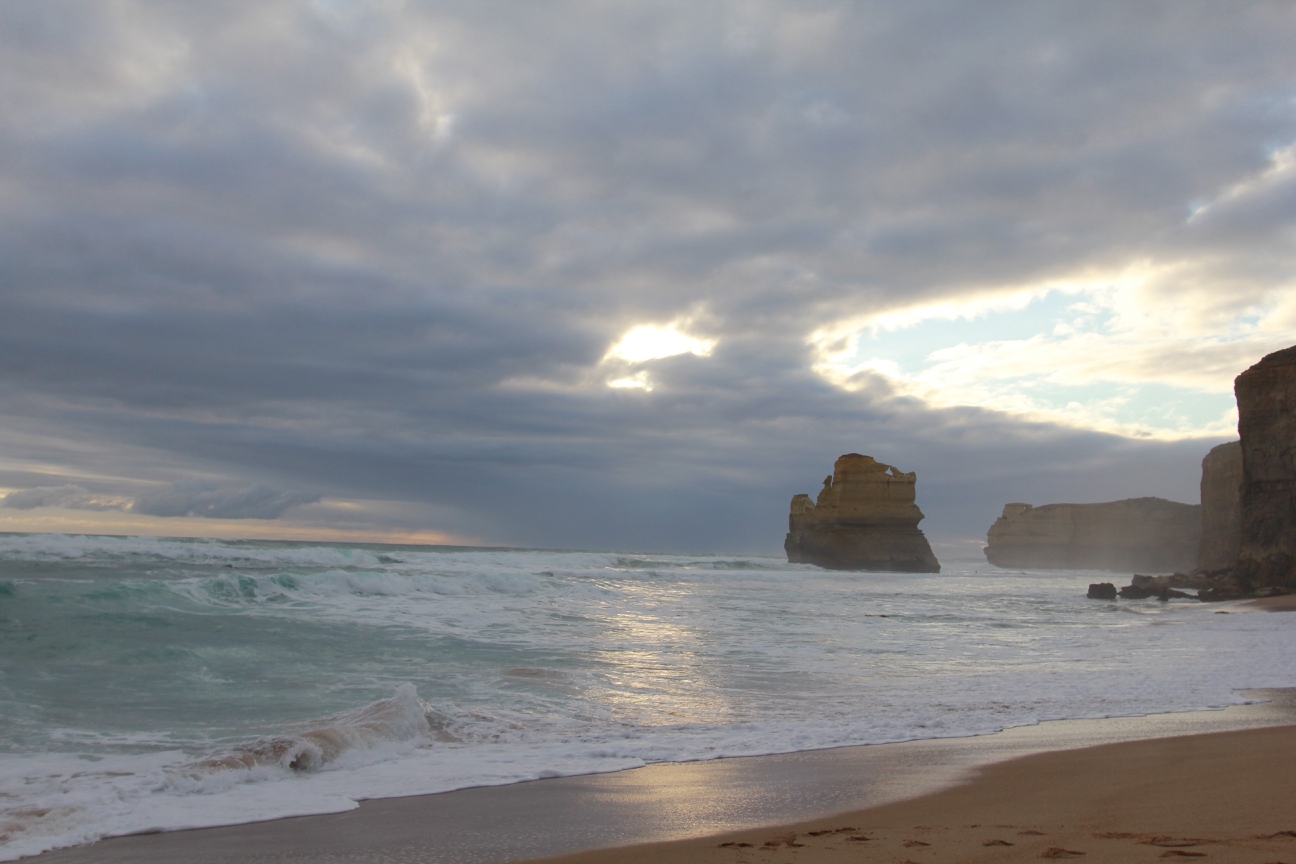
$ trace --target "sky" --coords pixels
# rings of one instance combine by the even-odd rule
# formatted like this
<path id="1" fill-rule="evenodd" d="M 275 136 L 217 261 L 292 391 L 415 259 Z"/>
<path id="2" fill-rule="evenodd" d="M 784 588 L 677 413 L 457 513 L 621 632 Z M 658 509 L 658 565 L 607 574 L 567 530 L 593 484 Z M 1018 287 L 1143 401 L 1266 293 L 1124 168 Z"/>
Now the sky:
<path id="1" fill-rule="evenodd" d="M 1237 433 L 1232 378 L 1266 354 L 1296 342 L 1296 5 L 1287 2 L 591 2 L 516 3 L 330 0 L 202 2 L 9 0 L 0 6 L 0 530 L 469 544 L 701 553 L 780 554 L 790 497 L 816 491 L 838 455 L 858 451 L 917 474 L 924 529 L 940 558 L 975 557 L 1004 503 L 1094 502 L 1149 495 L 1196 503 L 1202 456 Z"/>

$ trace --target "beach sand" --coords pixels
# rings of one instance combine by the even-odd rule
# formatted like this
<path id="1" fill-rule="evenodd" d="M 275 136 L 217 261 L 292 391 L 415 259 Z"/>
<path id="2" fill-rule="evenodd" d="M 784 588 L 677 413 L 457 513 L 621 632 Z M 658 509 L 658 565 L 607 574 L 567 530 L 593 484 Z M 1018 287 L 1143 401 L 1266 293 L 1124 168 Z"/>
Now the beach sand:
<path id="1" fill-rule="evenodd" d="M 351 812 L 198 830 L 124 837 L 38 856 L 40 864 L 296 862 L 366 864 L 486 864 L 601 849 L 549 860 L 556 862 L 715 862 L 719 864 L 814 864 L 819 861 L 1034 861 L 1053 848 L 1083 853 L 1089 861 L 1149 861 L 1208 857 L 1211 861 L 1296 862 L 1296 839 L 1278 832 L 1296 829 L 1296 702 L 1296 690 L 1248 691 L 1248 695 L 1271 701 L 1210 712 L 1048 722 L 975 738 L 944 739 L 654 766 L 611 774 L 579 776 L 424 796 L 367 801 Z M 1154 845 L 1161 836 L 1196 846 Z"/>
<path id="2" fill-rule="evenodd" d="M 1269 597 L 1252 600 L 1238 604 L 1234 608 L 1246 610 L 1252 610 L 1256 609 L 1274 612 L 1296 611 L 1296 595 L 1280 595 L 1282 596 Z"/>
<path id="3" fill-rule="evenodd" d="M 802 823 L 732 833 L 722 836 L 548 858 L 544 864 L 676 864 L 835 864 L 839 862 L 914 862 L 936 864 L 1080 859 L 1097 862 L 1205 861 L 1210 862 L 1296 862 L 1296 726 L 1106 745 L 1088 749 L 1040 754 L 986 767 L 970 783 L 916 799 Z"/>

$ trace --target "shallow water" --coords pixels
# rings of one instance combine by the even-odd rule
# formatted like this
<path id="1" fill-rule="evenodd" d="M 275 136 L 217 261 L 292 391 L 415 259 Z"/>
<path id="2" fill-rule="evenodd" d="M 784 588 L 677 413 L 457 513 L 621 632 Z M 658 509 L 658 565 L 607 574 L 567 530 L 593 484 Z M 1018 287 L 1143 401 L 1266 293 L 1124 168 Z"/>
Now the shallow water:
<path id="1" fill-rule="evenodd" d="M 1214 614 L 1219 607 L 1187 601 L 1088 602 L 1084 587 L 1113 574 L 1004 571 L 953 564 L 937 575 L 831 573 L 770 558 L 16 535 L 0 537 L 0 859 L 130 831 L 231 823 L 351 808 L 357 800 L 683 760 L 981 733 L 1052 718 L 1109 716 L 1221 707 L 1241 701 L 1237 689 L 1296 686 L 1296 631 L 1282 614 Z"/>

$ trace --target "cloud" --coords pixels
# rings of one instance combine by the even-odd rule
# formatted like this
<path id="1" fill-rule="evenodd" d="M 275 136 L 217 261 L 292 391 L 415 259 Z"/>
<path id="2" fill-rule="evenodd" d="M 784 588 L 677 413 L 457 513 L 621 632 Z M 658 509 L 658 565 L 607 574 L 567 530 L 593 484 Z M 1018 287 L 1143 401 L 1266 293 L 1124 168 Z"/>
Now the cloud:
<path id="1" fill-rule="evenodd" d="M 278 519 L 288 508 L 320 501 L 319 495 L 282 490 L 261 483 L 239 488 L 222 488 L 218 483 L 202 480 L 176 481 L 167 489 L 140 495 L 130 507 L 132 512 L 163 517 L 197 516 L 220 519 Z"/>
<path id="2" fill-rule="evenodd" d="M 0 507 L 22 510 L 45 508 L 96 511 L 123 511 L 151 516 L 168 517 L 193 516 L 222 519 L 277 519 L 291 507 L 319 502 L 321 496 L 278 489 L 267 484 L 256 484 L 228 488 L 212 481 L 198 480 L 183 480 L 171 484 L 165 489 L 142 494 L 135 498 L 96 495 L 75 484 L 17 490 L 0 499 Z"/>
<path id="3" fill-rule="evenodd" d="M 0 506 L 13 509 L 26 510 L 48 507 L 79 510 L 99 511 L 120 510 L 127 509 L 131 502 L 127 499 L 96 495 L 73 483 L 54 487 L 38 487 L 11 492 L 0 500 Z"/>
<path id="4" fill-rule="evenodd" d="M 1292 344 L 1291 305 L 1296 295 L 1296 283 L 1234 285 L 1226 295 L 1217 290 L 1226 276 L 1195 260 L 1158 265 L 1142 261 L 1110 274 L 1082 274 L 1074 279 L 903 308 L 852 321 L 813 334 L 809 340 L 820 356 L 815 368 L 836 385 L 854 390 L 863 374 L 881 375 L 894 390 L 936 406 L 972 405 L 1005 411 L 1028 418 L 1135 437 L 1185 438 L 1232 435 L 1237 421 L 1232 399 L 1232 379 L 1256 358 Z"/>
<path id="5" fill-rule="evenodd" d="M 604 359 L 619 359 L 631 363 L 636 363 L 688 353 L 697 356 L 710 356 L 717 341 L 694 337 L 680 331 L 678 323 L 674 323 L 666 326 L 648 325 L 638 325 L 627 331 L 616 344 L 611 347 Z"/>
<path id="6" fill-rule="evenodd" d="M 1271 348 L 1296 342 L 1291 168 L 1296 12 L 1280 3 L 1234 7 L 1013 4 L 986 7 L 940 2 L 561 3 L 539 7 L 425 0 L 398 4 L 260 2 L 72 4 L 18 0 L 0 5 L 0 242 L 0 483 L 11 489 L 74 484 L 154 513 L 279 518 L 311 489 L 330 502 L 370 502 L 368 527 L 532 545 L 779 550 L 787 499 L 849 450 L 920 472 L 919 494 L 932 536 L 978 537 L 1006 500 L 1101 500 L 1147 493 L 1192 500 L 1200 455 L 1228 431 L 1227 381 Z M 340 510 L 314 506 L 288 513 L 330 524 Z"/>

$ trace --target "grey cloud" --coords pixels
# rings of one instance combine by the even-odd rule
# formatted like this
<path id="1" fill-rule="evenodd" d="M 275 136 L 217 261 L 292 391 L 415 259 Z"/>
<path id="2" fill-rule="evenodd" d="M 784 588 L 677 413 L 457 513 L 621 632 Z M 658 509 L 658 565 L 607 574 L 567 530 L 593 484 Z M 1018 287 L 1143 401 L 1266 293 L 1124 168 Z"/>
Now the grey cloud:
<path id="1" fill-rule="evenodd" d="M 52 487 L 38 487 L 11 492 L 0 500 L 0 506 L 13 509 L 28 510 L 45 507 L 95 511 L 124 510 L 130 505 L 130 501 L 106 496 L 96 495 L 73 483 Z"/>
<path id="2" fill-rule="evenodd" d="M 238 488 L 223 488 L 215 481 L 188 480 L 174 482 L 168 489 L 143 494 L 136 498 L 130 508 L 132 512 L 165 517 L 193 516 L 224 519 L 277 519 L 290 507 L 320 501 L 320 495 L 282 490 L 264 483 Z"/>
<path id="3" fill-rule="evenodd" d="M 0 499 L 0 506 L 13 509 L 28 510 L 45 507 L 92 511 L 128 511 L 148 515 L 166 517 L 194 516 L 227 519 L 276 519 L 293 506 L 318 502 L 321 495 L 280 489 L 266 483 L 232 486 L 223 486 L 215 481 L 199 480 L 180 480 L 161 490 L 146 492 L 133 498 L 96 494 L 76 484 L 69 484 L 53 487 L 37 487 L 15 491 Z"/>
<path id="4" fill-rule="evenodd" d="M 0 481 L 29 486 L 34 463 L 118 478 L 141 514 L 276 517 L 313 490 L 332 497 L 411 502 L 436 509 L 443 528 L 506 543 L 777 550 L 786 501 L 853 449 L 920 472 L 920 501 L 937 535 L 982 533 L 1003 500 L 1099 500 L 1146 493 L 1191 500 L 1202 442 L 1163 446 L 1033 424 L 985 411 L 933 411 L 874 386 L 844 394 L 812 374 L 806 336 L 824 323 L 912 302 L 1146 259 L 1198 256 L 1228 278 L 1276 278 L 1296 264 L 1285 238 L 1295 217 L 1280 194 L 1262 194 L 1190 225 L 1187 208 L 1267 169 L 1271 148 L 1296 140 L 1292 7 L 1258 2 L 1222 10 L 1183 4 L 946 3 L 524 4 L 413 2 L 401 6 L 248 2 L 98 5 L 17 1 L 0 6 L 0 340 L 0 427 L 25 433 Z M 627 327 L 693 313 L 717 346 L 712 358 L 674 357 L 645 364 L 659 387 L 647 395 L 596 387 L 599 358 Z M 139 488 L 195 475 L 222 478 L 216 487 Z M 549 383 L 531 391 L 506 383 L 523 377 Z"/>

